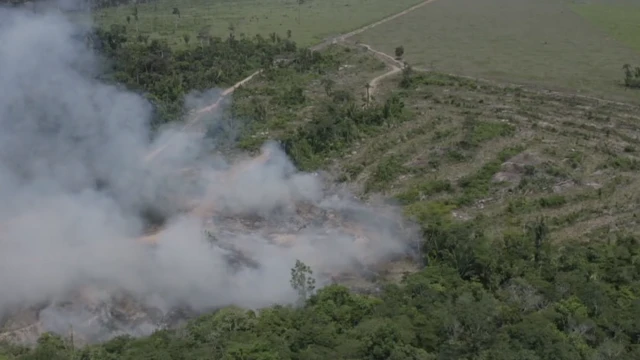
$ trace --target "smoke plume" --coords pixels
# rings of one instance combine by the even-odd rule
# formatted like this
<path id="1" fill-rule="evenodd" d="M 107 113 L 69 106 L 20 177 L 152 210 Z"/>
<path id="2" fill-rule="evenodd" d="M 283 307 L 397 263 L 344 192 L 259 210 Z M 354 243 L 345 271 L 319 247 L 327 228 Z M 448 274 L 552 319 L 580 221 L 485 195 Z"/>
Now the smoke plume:
<path id="1" fill-rule="evenodd" d="M 385 215 L 335 191 L 329 191 L 318 175 L 299 172 L 275 144 L 265 144 L 262 158 L 241 157 L 232 161 L 210 154 L 202 156 L 210 141 L 192 132 L 181 132 L 179 127 L 169 127 L 152 137 L 149 125 L 152 107 L 139 95 L 96 80 L 101 69 L 99 59 L 84 46 L 83 30 L 56 12 L 36 13 L 0 8 L 0 213 L 0 321 L 22 308 L 37 308 L 38 330 L 64 332 L 70 327 L 96 341 L 121 333 L 141 335 L 151 332 L 177 306 L 199 312 L 230 304 L 255 308 L 276 303 L 291 303 L 297 297 L 289 285 L 290 269 L 298 258 L 311 266 L 321 285 L 330 279 L 323 274 L 350 271 L 407 251 L 400 217 L 393 211 Z M 139 240 L 149 223 L 149 211 L 166 220 L 152 245 Z M 108 330 L 94 319 L 106 304 L 124 315 L 113 316 L 117 330 Z M 184 210 L 195 207 L 191 202 L 207 205 L 205 216 L 195 217 Z M 145 319 L 138 321 L 125 304 L 134 299 Z"/>

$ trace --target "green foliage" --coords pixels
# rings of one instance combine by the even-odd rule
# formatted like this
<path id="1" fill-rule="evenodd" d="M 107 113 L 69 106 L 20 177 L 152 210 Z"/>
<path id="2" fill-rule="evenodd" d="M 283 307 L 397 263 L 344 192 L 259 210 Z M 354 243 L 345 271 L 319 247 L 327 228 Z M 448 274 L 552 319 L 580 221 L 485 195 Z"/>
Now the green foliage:
<path id="1" fill-rule="evenodd" d="M 413 186 L 396 196 L 397 199 L 403 204 L 407 205 L 421 200 L 424 198 L 443 192 L 453 192 L 453 185 L 447 180 L 426 180 Z"/>
<path id="2" fill-rule="evenodd" d="M 311 121 L 306 123 L 284 138 L 283 142 L 286 151 L 298 167 L 304 170 L 310 170 L 318 168 L 329 158 L 340 153 L 366 134 L 371 134 L 380 130 L 398 120 L 403 114 L 404 104 L 400 98 L 395 96 L 390 98 L 382 105 L 375 104 L 367 107 L 361 107 L 355 104 L 352 99 L 344 98 L 336 101 L 334 92 L 334 101 L 325 101 L 314 108 Z"/>
<path id="3" fill-rule="evenodd" d="M 541 207 L 546 208 L 553 208 L 563 206 L 567 202 L 565 197 L 561 195 L 553 195 L 551 196 L 550 196 L 539 199 L 539 203 Z"/>
<path id="4" fill-rule="evenodd" d="M 395 48 L 395 55 L 397 59 L 403 58 L 402 57 L 405 51 L 403 46 L 399 46 Z"/>
<path id="5" fill-rule="evenodd" d="M 261 67 L 271 67 L 276 57 L 289 57 L 292 61 L 292 66 L 301 71 L 306 71 L 319 56 L 306 50 L 298 50 L 294 42 L 276 37 L 272 40 L 258 35 L 251 39 L 243 38 L 239 40 L 230 35 L 228 39 L 212 37 L 205 33 L 198 35 L 198 43 L 178 50 L 171 49 L 166 42 L 155 40 L 150 41 L 141 35 L 137 42 L 129 42 L 125 25 L 112 25 L 109 30 L 97 29 L 89 36 L 88 41 L 91 46 L 109 59 L 108 78 L 141 92 L 154 104 L 157 111 L 154 121 L 156 125 L 178 119 L 185 111 L 183 102 L 185 95 L 193 91 L 202 91 L 216 87 L 224 87 L 232 85 Z M 300 89 L 292 88 L 287 95 L 287 100 L 296 103 L 305 101 Z M 189 37 L 185 35 L 184 41 L 189 45 Z"/>
<path id="6" fill-rule="evenodd" d="M 6 350 L 0 353 L 11 359 L 89 359 L 99 360 L 168 359 L 450 359 L 637 359 L 639 326 L 637 314 L 640 310 L 640 243 L 636 237 L 621 236 L 609 243 L 565 243 L 561 247 L 547 242 L 544 220 L 538 219 L 524 232 L 495 237 L 483 232 L 481 223 L 433 222 L 425 228 L 424 254 L 428 265 L 422 270 L 405 278 L 401 284 L 387 284 L 378 297 L 356 294 L 339 285 L 328 286 L 309 297 L 301 308 L 275 306 L 255 312 L 232 307 L 199 317 L 179 331 L 159 331 L 149 337 L 137 339 L 123 337 L 81 349 L 74 349 L 59 337 L 45 334 L 34 349 Z M 299 262 L 296 267 L 300 274 L 307 274 L 305 265 Z M 544 248 L 543 256 L 536 257 L 538 243 Z M 306 279 L 295 284 L 308 284 Z"/>
<path id="7" fill-rule="evenodd" d="M 475 173 L 463 177 L 458 181 L 458 185 L 462 188 L 462 195 L 457 199 L 458 205 L 469 205 L 474 201 L 480 199 L 489 195 L 489 191 L 491 187 L 491 182 L 493 177 L 500 169 L 503 162 L 524 150 L 521 147 L 505 148 L 499 153 L 497 159 L 486 163 Z"/>
<path id="8" fill-rule="evenodd" d="M 635 171 L 640 170 L 640 161 L 634 157 L 617 155 L 617 156 L 610 157 L 603 167 L 605 168 L 610 167 L 622 171 Z"/>
<path id="9" fill-rule="evenodd" d="M 515 133 L 515 127 L 507 123 L 501 122 L 497 122 L 479 121 L 473 117 L 469 117 L 464 121 L 463 128 L 465 135 L 460 145 L 464 148 L 472 148 L 477 146 L 482 143 L 499 137 L 503 137 L 511 135 Z"/>
<path id="10" fill-rule="evenodd" d="M 312 295 L 315 289 L 315 279 L 312 277 L 313 273 L 310 267 L 299 260 L 296 260 L 295 266 L 291 270 L 291 276 L 290 283 L 293 289 L 298 293 L 299 301 L 303 303 Z"/>
<path id="11" fill-rule="evenodd" d="M 200 316 L 179 330 L 162 330 L 143 338 L 118 337 L 108 342 L 76 349 L 70 341 L 45 333 L 33 349 L 0 345 L 0 359 L 91 359 L 95 360 L 136 359 L 393 359 L 505 359 L 616 359 L 631 360 L 640 358 L 640 242 L 636 237 L 619 234 L 607 242 L 554 243 L 548 238 L 556 223 L 578 215 L 546 219 L 541 217 L 503 233 L 497 231 L 489 219 L 458 221 L 452 215 L 452 209 L 490 195 L 492 178 L 506 160 L 523 151 L 523 147 L 506 148 L 475 171 L 453 183 L 446 180 L 418 180 L 397 198 L 406 205 L 405 212 L 422 226 L 421 255 L 426 266 L 398 283 L 378 284 L 382 290 L 374 296 L 359 294 L 335 284 L 318 290 L 310 267 L 297 260 L 289 280 L 299 299 L 299 306 L 274 306 L 254 311 L 230 307 Z M 286 150 L 302 169 L 317 168 L 334 156 L 341 155 L 363 137 L 391 129 L 407 114 L 400 96 L 390 97 L 385 103 L 360 106 L 350 92 L 336 88 L 329 80 L 322 83 L 325 92 L 300 121 L 296 115 L 314 100 L 297 79 L 304 77 L 320 79 L 335 62 L 330 56 L 297 49 L 273 37 L 268 40 L 207 40 L 201 36 L 199 46 L 182 51 L 170 50 L 160 42 L 127 44 L 119 29 L 102 33 L 100 46 L 114 61 L 112 76 L 150 95 L 168 118 L 182 108 L 178 100 L 187 91 L 233 81 L 256 68 L 267 65 L 263 76 L 276 84 L 263 92 L 242 88 L 236 95 L 249 101 L 231 108 L 232 115 L 251 117 L 252 130 L 268 123 L 289 130 L 281 136 Z M 385 190 L 407 169 L 402 156 L 387 155 L 370 168 L 368 190 Z M 465 124 L 464 140 L 471 146 L 513 133 L 514 129 L 510 124 L 479 121 L 471 116 Z M 407 66 L 400 84 L 410 90 L 423 84 L 473 87 L 446 75 L 428 74 L 417 76 Z M 519 198 L 509 203 L 510 212 L 523 212 L 530 208 L 553 209 L 569 201 L 560 194 L 535 199 Z M 606 165 L 632 171 L 638 166 L 632 157 L 615 157 Z M 359 163 L 345 170 L 351 178 L 357 176 L 366 168 Z M 435 195 L 459 191 L 455 201 L 428 198 Z M 453 150 L 444 155 L 451 160 L 467 160 L 466 155 Z M 543 173 L 542 168 L 525 168 L 525 176 L 533 177 Z M 276 64 L 271 56 L 287 54 L 287 61 Z M 581 165 L 582 154 L 571 155 L 570 162 Z M 266 55 L 261 59 L 250 54 L 256 50 Z M 559 176 L 559 169 L 547 169 L 547 173 Z M 286 126 L 297 120 L 296 128 Z"/>
<path id="12" fill-rule="evenodd" d="M 624 85 L 629 88 L 640 88 L 640 67 L 636 67 L 632 69 L 632 67 L 628 64 L 624 64 L 623 69 L 625 74 L 624 81 Z"/>
<path id="13" fill-rule="evenodd" d="M 387 157 L 380 161 L 370 176 L 366 184 L 366 192 L 375 191 L 379 191 L 387 187 L 400 175 L 407 171 L 403 164 L 404 162 L 402 158 L 398 156 L 393 155 Z"/>

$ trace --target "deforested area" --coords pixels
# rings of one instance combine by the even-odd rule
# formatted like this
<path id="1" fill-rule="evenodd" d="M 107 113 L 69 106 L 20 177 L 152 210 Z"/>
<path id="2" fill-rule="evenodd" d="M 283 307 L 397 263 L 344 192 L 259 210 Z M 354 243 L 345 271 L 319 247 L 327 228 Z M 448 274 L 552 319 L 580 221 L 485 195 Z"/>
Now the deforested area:
<path id="1" fill-rule="evenodd" d="M 311 23 L 310 15 L 334 4 L 347 14 L 362 0 L 252 2 L 252 14 L 283 8 L 297 17 L 261 34 L 252 33 L 256 20 L 237 21 L 249 0 L 226 12 L 225 1 L 206 4 L 190 0 L 184 9 L 162 1 L 85 4 L 76 9 L 60 2 L 16 5 L 0 11 L 0 179 L 0 359 L 26 359 L 637 359 L 640 355 L 640 271 L 637 211 L 639 110 L 636 89 L 627 85 L 637 62 L 630 55 L 625 68 L 605 55 L 598 60 L 618 70 L 598 94 L 563 89 L 482 73 L 483 80 L 418 62 L 412 41 L 424 37 L 417 13 L 473 14 L 443 0 L 415 2 L 371 19 L 369 25 L 357 24 L 309 48 L 295 32 L 332 23 Z M 593 8 L 636 6 L 626 0 L 551 3 L 519 0 L 508 8 L 512 15 L 529 8 L 549 16 L 575 16 L 548 12 L 550 8 L 594 16 Z M 189 20 L 210 18 L 231 19 L 226 30 L 219 25 L 199 35 Z M 483 49 L 504 42 L 487 30 Z M 486 0 L 488 7 L 474 16 L 477 22 L 500 1 Z M 427 38 L 441 37 L 446 29 L 433 25 Z M 580 40 L 603 30 L 595 25 Z"/>

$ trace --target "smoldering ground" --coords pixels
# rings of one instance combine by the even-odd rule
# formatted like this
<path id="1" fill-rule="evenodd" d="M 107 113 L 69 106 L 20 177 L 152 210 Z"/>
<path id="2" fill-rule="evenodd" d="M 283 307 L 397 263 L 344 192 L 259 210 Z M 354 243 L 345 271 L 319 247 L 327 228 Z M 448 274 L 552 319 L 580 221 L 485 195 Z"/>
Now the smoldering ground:
<path id="1" fill-rule="evenodd" d="M 296 300 L 289 283 L 290 269 L 298 258 L 312 266 L 320 285 L 329 280 L 324 274 L 350 271 L 407 251 L 406 240 L 413 233 L 404 231 L 402 218 L 394 211 L 384 215 L 338 193 L 329 194 L 319 176 L 298 172 L 277 145 L 267 143 L 258 162 L 248 156 L 232 163 L 219 156 L 203 156 L 204 149 L 210 149 L 210 142 L 197 133 L 181 131 L 181 126 L 170 127 L 151 137 L 149 122 L 152 108 L 141 96 L 97 80 L 101 63 L 83 43 L 83 31 L 57 12 L 35 13 L 13 9 L 0 9 L 0 196 L 0 315 L 6 319 L 19 310 L 34 308 L 37 316 L 30 324 L 35 331 L 65 331 L 71 326 L 90 340 L 102 340 L 121 333 L 143 335 L 162 325 L 161 318 L 177 306 L 202 311 L 230 304 L 253 308 Z M 167 219 L 163 230 L 154 237 L 154 246 L 135 240 L 143 234 L 146 223 L 143 213 L 151 207 Z M 186 213 L 193 202 L 206 205 L 205 221 Z M 248 266 L 236 266 L 228 259 L 246 256 Z M 196 169 L 187 181 L 179 169 Z M 111 319 L 109 326 L 97 320 Z M 157 153 L 150 162 L 148 154 Z"/>

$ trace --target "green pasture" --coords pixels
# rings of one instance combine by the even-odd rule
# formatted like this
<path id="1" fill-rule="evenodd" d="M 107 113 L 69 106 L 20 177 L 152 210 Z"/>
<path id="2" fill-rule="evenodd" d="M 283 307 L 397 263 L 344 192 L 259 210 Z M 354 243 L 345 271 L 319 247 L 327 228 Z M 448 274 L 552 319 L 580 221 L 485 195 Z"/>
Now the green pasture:
<path id="1" fill-rule="evenodd" d="M 231 30 L 238 36 L 266 35 L 274 31 L 284 37 L 290 29 L 294 41 L 303 46 L 315 44 L 329 37 L 355 29 L 405 9 L 422 1 L 418 0 L 305 0 L 300 6 L 297 0 L 172 0 L 159 0 L 155 3 L 143 4 L 138 5 L 138 22 L 134 20 L 133 6 L 123 6 L 104 9 L 96 14 L 97 22 L 103 25 L 120 24 L 127 25 L 129 33 L 135 36 L 138 32 L 151 38 L 166 38 L 172 46 L 183 46 L 185 33 L 195 40 L 198 33 L 204 30 L 213 36 L 227 37 Z M 178 9 L 180 16 L 174 13 L 174 8 Z"/>
<path id="2" fill-rule="evenodd" d="M 640 51 L 640 2 L 636 2 L 636 6 L 609 5 L 600 3 L 598 4 L 576 4 L 571 6 L 572 10 L 620 42 L 627 45 L 635 50 Z"/>
<path id="3" fill-rule="evenodd" d="M 405 51 L 405 60 L 417 67 L 508 82 L 532 85 L 627 101 L 640 101 L 640 92 L 629 91 L 622 87 L 622 65 L 640 63 L 640 53 L 627 45 L 640 39 L 640 33 L 631 31 L 640 21 L 632 21 L 633 16 L 640 13 L 627 10 L 625 18 L 604 1 L 591 4 L 579 4 L 575 2 L 551 0 L 438 0 L 411 13 L 362 33 L 355 38 L 387 53 L 393 53 L 396 46 L 404 45 Z M 625 35 L 613 36 L 593 25 L 589 17 L 574 9 L 582 9 L 597 19 L 618 19 L 620 30 Z M 598 13 L 596 9 L 611 7 L 610 12 Z"/>

